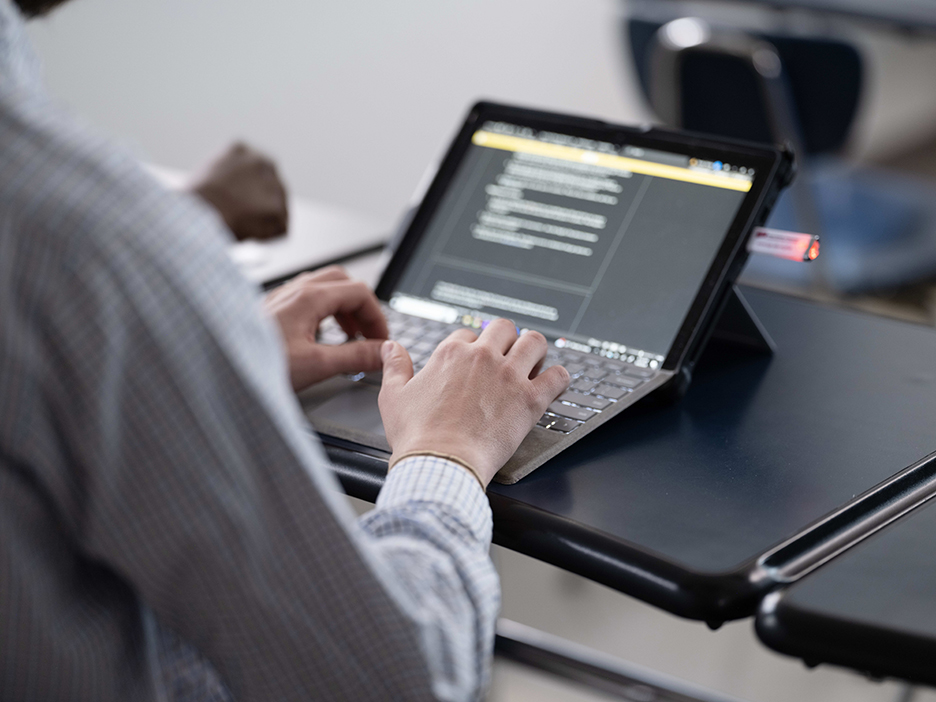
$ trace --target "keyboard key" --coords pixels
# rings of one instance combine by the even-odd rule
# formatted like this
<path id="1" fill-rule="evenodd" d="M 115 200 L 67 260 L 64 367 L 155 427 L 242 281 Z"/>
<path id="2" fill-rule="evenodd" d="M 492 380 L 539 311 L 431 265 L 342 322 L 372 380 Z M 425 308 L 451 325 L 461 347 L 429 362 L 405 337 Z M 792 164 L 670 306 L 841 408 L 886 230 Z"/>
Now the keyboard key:
<path id="1" fill-rule="evenodd" d="M 581 426 L 581 422 L 574 421 L 569 419 L 565 419 L 560 417 L 556 417 L 554 422 L 550 424 L 548 428 L 553 431 L 557 431 L 565 433 L 569 433 L 579 426 Z"/>
<path id="2" fill-rule="evenodd" d="M 600 384 L 594 391 L 594 393 L 614 400 L 618 400 L 629 393 L 631 391 L 627 388 L 606 384 Z"/>
<path id="3" fill-rule="evenodd" d="M 569 391 L 560 396 L 559 400 L 576 404 L 582 406 L 600 410 L 606 408 L 611 404 L 610 400 L 591 396 L 572 391 Z"/>
<path id="4" fill-rule="evenodd" d="M 615 374 L 605 378 L 604 382 L 622 387 L 634 389 L 640 385 L 645 381 L 625 375 Z"/>
<path id="5" fill-rule="evenodd" d="M 638 378 L 648 379 L 654 375 L 654 371 L 647 369 L 629 367 L 624 370 L 624 374 Z"/>
<path id="6" fill-rule="evenodd" d="M 583 373 L 582 372 L 585 368 L 582 364 L 576 363 L 563 363 L 568 372 L 573 376 Z"/>
<path id="7" fill-rule="evenodd" d="M 593 389 L 598 383 L 598 381 L 585 378 L 581 378 L 570 384 L 570 389 L 580 392 L 587 392 Z"/>
<path id="8" fill-rule="evenodd" d="M 537 426 L 544 427 L 544 428 L 549 426 L 558 418 L 547 414 L 544 414 L 537 423 Z"/>
<path id="9" fill-rule="evenodd" d="M 586 354 L 581 353 L 567 349 L 563 349 L 560 353 L 564 361 L 573 362 L 581 362 L 588 357 Z"/>
<path id="10" fill-rule="evenodd" d="M 586 367 L 584 374 L 585 377 L 595 380 L 600 380 L 608 375 L 608 371 L 595 367 Z"/>
<path id="11" fill-rule="evenodd" d="M 623 363 L 618 361 L 610 360 L 606 360 L 603 367 L 612 372 L 620 372 L 624 370 L 627 366 Z"/>
<path id="12" fill-rule="evenodd" d="M 594 394 L 609 398 L 613 400 L 619 400 L 631 391 L 626 388 L 620 388 L 615 385 L 608 385 L 607 383 L 603 383 L 592 391 Z"/>
<path id="13" fill-rule="evenodd" d="M 551 412 L 560 416 L 581 421 L 586 421 L 597 414 L 593 411 L 588 409 L 566 405 L 556 401 L 551 404 L 548 409 Z"/>

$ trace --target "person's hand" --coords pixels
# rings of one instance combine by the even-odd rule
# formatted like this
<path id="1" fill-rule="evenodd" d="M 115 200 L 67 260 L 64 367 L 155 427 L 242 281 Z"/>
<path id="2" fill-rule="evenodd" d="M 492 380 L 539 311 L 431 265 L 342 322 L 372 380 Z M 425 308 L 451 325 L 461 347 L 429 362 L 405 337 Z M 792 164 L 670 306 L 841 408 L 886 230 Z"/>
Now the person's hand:
<path id="1" fill-rule="evenodd" d="M 259 152 L 241 143 L 236 143 L 208 165 L 202 173 L 195 177 L 189 189 L 216 209 L 237 239 L 268 239 L 286 233 L 288 218 L 286 190 L 271 159 Z"/>
<path id="2" fill-rule="evenodd" d="M 493 321 L 478 337 L 468 328 L 455 331 L 437 347 L 422 371 L 414 377 L 412 362 L 405 348 L 396 342 L 386 342 L 382 350 L 383 378 L 379 404 L 387 438 L 395 457 L 415 451 L 433 451 L 458 457 L 476 469 L 485 486 L 511 456 L 547 408 L 569 385 L 569 375 L 565 367 L 553 366 L 537 376 L 547 349 L 547 342 L 541 334 L 531 331 L 519 336 L 513 323 L 504 318 Z"/>
<path id="3" fill-rule="evenodd" d="M 287 353 L 291 383 L 297 392 L 315 383 L 341 373 L 354 373 L 380 370 L 382 363 L 380 350 L 382 341 L 388 338 L 387 324 L 375 295 L 364 283 L 351 280 L 343 269 L 336 265 L 315 272 L 300 275 L 269 293 L 264 302 L 265 309 L 274 316 L 281 330 Z M 333 314 L 351 341 L 335 347 L 316 343 L 316 333 L 321 322 Z"/>

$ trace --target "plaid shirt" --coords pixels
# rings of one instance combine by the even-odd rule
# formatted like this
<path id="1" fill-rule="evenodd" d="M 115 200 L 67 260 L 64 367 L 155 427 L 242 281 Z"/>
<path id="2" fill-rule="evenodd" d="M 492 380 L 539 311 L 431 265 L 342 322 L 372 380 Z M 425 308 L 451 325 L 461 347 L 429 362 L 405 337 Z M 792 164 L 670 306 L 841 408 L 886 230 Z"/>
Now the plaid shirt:
<path id="1" fill-rule="evenodd" d="M 490 508 L 474 477 L 456 465 L 426 456 L 409 459 L 393 470 L 372 513 L 354 519 L 289 387 L 283 352 L 274 324 L 263 316 L 259 294 L 241 278 L 225 255 L 226 236 L 218 218 L 193 198 L 163 191 L 126 154 L 65 116 L 43 93 L 19 15 L 9 0 L 0 0 L 0 700 L 148 700 L 471 699 L 481 695 L 487 680 L 500 587 L 488 555 L 491 533 Z"/>

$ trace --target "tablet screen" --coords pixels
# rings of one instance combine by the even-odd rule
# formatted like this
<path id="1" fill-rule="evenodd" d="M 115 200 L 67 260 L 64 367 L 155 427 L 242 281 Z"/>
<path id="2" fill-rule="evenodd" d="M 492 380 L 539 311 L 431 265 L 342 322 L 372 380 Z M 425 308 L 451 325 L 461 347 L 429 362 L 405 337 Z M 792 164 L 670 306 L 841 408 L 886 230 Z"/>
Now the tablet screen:
<path id="1" fill-rule="evenodd" d="M 659 368 L 669 352 L 755 178 L 755 168 L 707 157 L 587 138 L 490 119 L 477 125 L 454 173 L 393 288 L 389 304 L 400 311 L 477 325 L 500 315 L 514 320 L 519 327 L 539 330 L 557 344 Z"/>

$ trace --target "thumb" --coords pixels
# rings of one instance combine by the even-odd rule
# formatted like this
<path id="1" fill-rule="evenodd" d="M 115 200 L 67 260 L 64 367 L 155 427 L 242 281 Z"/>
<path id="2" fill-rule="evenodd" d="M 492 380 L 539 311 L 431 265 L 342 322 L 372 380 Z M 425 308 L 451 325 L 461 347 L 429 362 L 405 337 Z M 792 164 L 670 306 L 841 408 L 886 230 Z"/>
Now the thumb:
<path id="1" fill-rule="evenodd" d="M 381 340 L 359 340 L 339 345 L 316 344 L 321 369 L 324 371 L 325 377 L 338 374 L 377 371 L 381 366 L 380 350 Z"/>
<path id="2" fill-rule="evenodd" d="M 397 342 L 388 340 L 383 342 L 381 348 L 381 356 L 383 363 L 383 376 L 382 385 L 387 386 L 402 386 L 410 380 L 414 375 L 412 360 L 404 347 Z"/>

